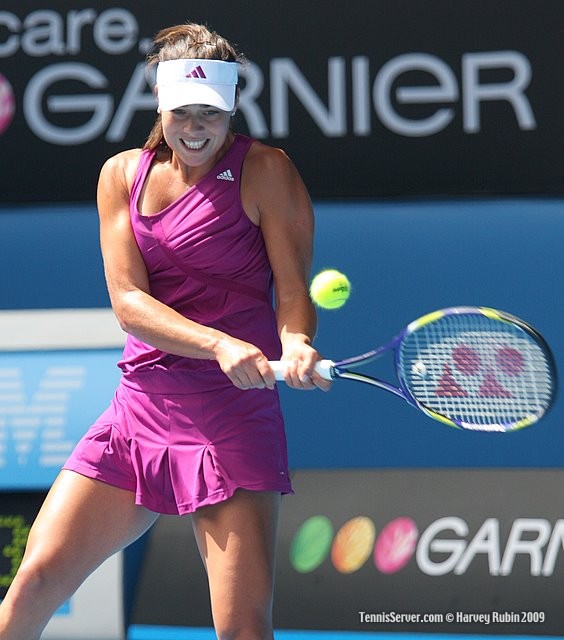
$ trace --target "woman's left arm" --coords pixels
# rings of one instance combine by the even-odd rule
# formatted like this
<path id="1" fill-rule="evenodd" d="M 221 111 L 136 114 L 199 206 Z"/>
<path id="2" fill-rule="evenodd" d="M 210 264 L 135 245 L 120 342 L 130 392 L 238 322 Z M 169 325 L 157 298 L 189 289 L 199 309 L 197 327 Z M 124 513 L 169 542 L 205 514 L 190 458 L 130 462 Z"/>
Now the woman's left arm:
<path id="1" fill-rule="evenodd" d="M 290 386 L 302 389 L 320 388 L 327 391 L 331 384 L 316 374 L 314 370 L 315 364 L 321 357 L 312 345 L 317 325 L 317 313 L 309 295 L 309 283 L 313 250 L 314 216 L 308 192 L 296 168 L 283 151 L 255 142 L 248 154 L 244 167 L 242 187 L 242 199 L 245 210 L 254 223 L 260 225 L 273 272 L 276 301 L 276 316 L 282 347 L 282 359 L 290 363 L 285 379 Z"/>

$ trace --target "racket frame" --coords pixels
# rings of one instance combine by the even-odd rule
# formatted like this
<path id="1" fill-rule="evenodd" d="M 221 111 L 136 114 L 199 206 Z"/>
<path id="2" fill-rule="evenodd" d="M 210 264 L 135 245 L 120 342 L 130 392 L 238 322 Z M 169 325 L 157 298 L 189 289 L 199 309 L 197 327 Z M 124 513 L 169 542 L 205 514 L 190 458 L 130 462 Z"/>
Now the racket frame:
<path id="1" fill-rule="evenodd" d="M 555 363 L 550 348 L 542 336 L 536 330 L 521 319 L 502 311 L 487 307 L 465 306 L 457 306 L 431 312 L 413 321 L 388 343 L 375 349 L 353 357 L 338 361 L 322 361 L 324 370 L 328 372 L 324 377 L 362 382 L 382 389 L 400 397 L 430 417 L 452 427 L 482 431 L 499 431 L 503 432 L 518 430 L 529 426 L 537 421 L 548 412 L 555 399 L 557 386 L 557 375 Z M 542 413 L 529 415 L 517 421 L 496 425 L 488 425 L 487 429 L 479 425 L 449 418 L 432 410 L 412 395 L 403 374 L 400 364 L 400 346 L 407 336 L 426 325 L 448 316 L 463 314 L 480 315 L 516 326 L 527 334 L 540 346 L 546 357 L 552 383 L 551 394 L 547 409 Z M 363 366 L 379 358 L 389 351 L 394 351 L 394 362 L 399 386 L 349 369 L 359 366 Z"/>

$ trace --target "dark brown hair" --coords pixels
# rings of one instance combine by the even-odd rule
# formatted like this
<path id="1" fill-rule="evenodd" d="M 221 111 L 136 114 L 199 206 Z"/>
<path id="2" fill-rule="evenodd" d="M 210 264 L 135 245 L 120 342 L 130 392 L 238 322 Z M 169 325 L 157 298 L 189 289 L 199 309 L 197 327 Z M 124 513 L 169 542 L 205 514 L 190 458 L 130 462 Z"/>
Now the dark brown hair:
<path id="1" fill-rule="evenodd" d="M 235 46 L 221 36 L 204 25 L 191 23 L 168 27 L 158 32 L 153 41 L 153 45 L 147 56 L 147 73 L 153 84 L 156 76 L 156 68 L 159 62 L 178 59 L 210 59 L 242 63 L 246 61 L 244 56 L 236 50 Z M 160 147 L 167 148 L 163 134 L 161 118 L 161 114 L 158 114 L 154 125 L 145 143 L 144 148 L 152 150 Z"/>

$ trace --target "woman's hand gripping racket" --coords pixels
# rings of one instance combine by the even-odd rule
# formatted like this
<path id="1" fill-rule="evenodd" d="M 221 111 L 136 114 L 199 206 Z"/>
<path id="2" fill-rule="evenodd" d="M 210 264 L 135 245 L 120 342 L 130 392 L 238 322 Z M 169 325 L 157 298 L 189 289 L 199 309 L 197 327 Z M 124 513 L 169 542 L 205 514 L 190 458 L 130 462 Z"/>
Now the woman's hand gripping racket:
<path id="1" fill-rule="evenodd" d="M 432 418 L 452 426 L 481 431 L 510 431 L 529 426 L 541 418 L 553 403 L 556 391 L 556 369 L 549 347 L 540 334 L 522 320 L 503 312 L 483 307 L 453 307 L 428 314 L 412 322 L 388 344 L 358 356 L 339 361 L 323 360 L 317 363 L 316 371 L 326 379 L 346 379 L 367 383 L 399 396 Z M 349 370 L 369 363 L 390 351 L 395 354 L 397 385 Z M 285 362 L 270 362 L 278 381 L 284 378 Z"/>

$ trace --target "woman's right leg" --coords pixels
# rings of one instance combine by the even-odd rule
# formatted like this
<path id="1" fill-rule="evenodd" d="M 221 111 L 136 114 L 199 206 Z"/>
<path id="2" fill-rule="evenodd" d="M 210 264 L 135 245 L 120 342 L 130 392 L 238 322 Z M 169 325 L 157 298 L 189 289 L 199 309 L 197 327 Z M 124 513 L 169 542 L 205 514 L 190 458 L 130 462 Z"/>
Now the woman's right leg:
<path id="1" fill-rule="evenodd" d="M 135 504 L 133 493 L 85 477 L 71 471 L 62 471 L 50 491 L 30 532 L 26 549 L 20 568 L 0 607 L 0 640 L 38 640 L 45 626 L 58 607 L 70 597 L 80 585 L 103 561 L 135 540 L 154 523 L 159 515 Z"/>

